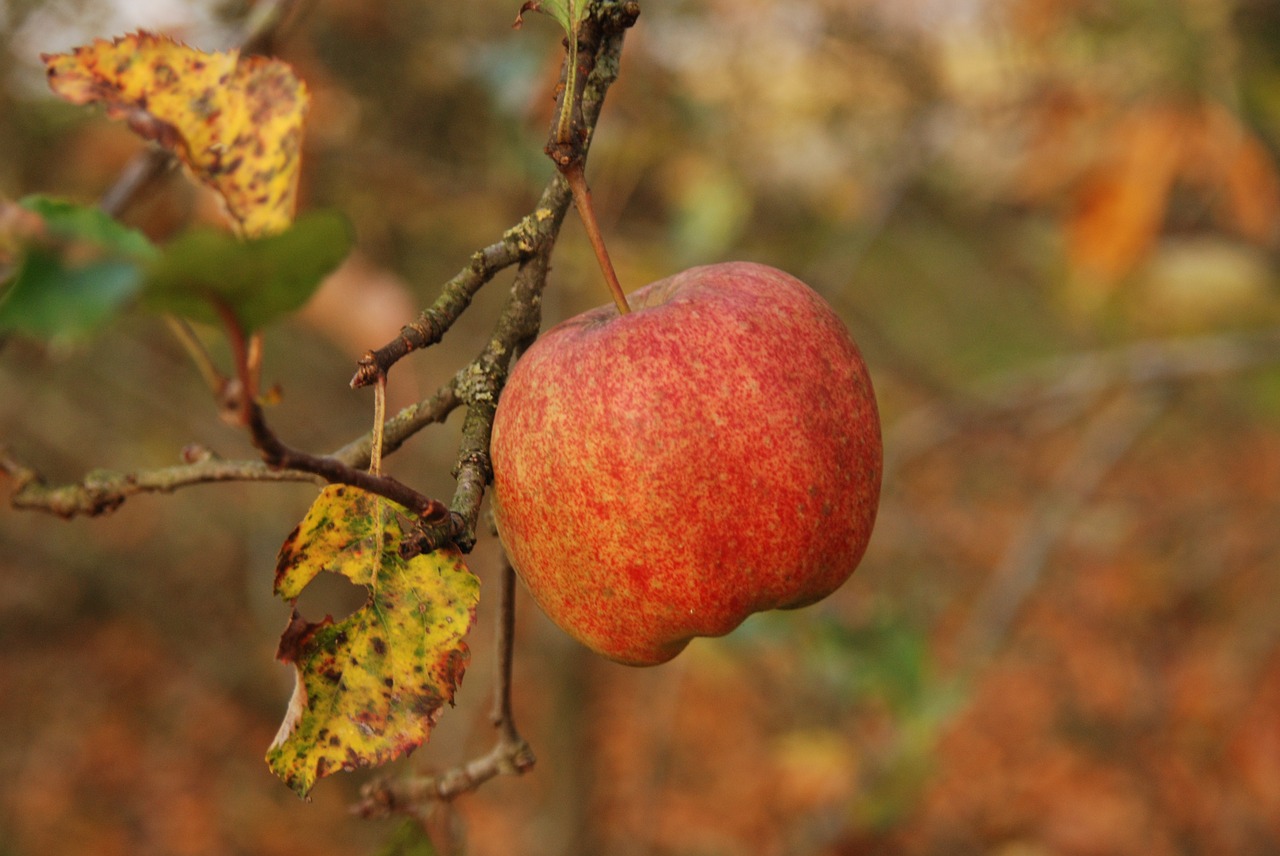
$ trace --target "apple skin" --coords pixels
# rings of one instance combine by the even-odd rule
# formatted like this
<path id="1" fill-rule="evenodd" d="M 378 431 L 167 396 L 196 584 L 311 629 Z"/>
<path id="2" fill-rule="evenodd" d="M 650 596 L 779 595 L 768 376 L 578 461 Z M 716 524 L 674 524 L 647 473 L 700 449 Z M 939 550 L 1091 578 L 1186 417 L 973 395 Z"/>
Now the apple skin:
<path id="1" fill-rule="evenodd" d="M 499 400 L 492 433 L 493 503 L 497 528 L 514 566 L 537 603 L 556 624 L 596 652 L 627 665 L 655 665 L 675 657 L 693 637 L 725 635 L 755 611 L 806 606 L 831 594 L 850 576 L 865 552 L 877 511 L 882 470 L 880 423 L 872 385 L 858 348 L 830 306 L 804 283 L 778 269 L 736 261 L 691 269 L 635 291 L 624 316 L 611 304 L 567 320 L 544 333 L 517 361 Z"/>

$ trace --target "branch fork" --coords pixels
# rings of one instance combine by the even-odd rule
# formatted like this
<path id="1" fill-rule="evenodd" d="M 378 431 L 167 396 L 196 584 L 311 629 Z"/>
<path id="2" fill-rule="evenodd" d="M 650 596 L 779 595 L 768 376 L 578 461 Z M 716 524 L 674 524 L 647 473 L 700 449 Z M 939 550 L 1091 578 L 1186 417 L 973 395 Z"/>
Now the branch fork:
<path id="1" fill-rule="evenodd" d="M 10 501 L 15 508 L 37 509 L 68 517 L 109 513 L 135 494 L 162 492 L 217 481 L 305 481 L 349 484 L 399 503 L 417 516 L 417 526 L 403 538 L 402 548 L 413 554 L 452 544 L 467 552 L 474 545 L 482 500 L 492 477 L 488 448 L 496 404 L 514 355 L 534 341 L 541 324 L 541 296 L 549 273 L 551 255 L 570 203 L 576 201 L 601 260 L 606 259 L 583 176 L 586 156 L 605 94 L 616 77 L 624 33 L 636 21 L 640 5 L 632 0 L 596 0 L 579 26 L 564 73 L 573 85 L 558 90 L 563 122 L 556 121 L 548 150 L 559 171 L 545 187 L 533 210 L 492 244 L 472 254 L 466 267 L 444 284 L 438 298 L 390 342 L 363 355 L 350 382 L 354 389 L 384 381 L 392 367 L 408 354 L 439 342 L 470 304 L 476 292 L 507 267 L 517 269 L 511 291 L 490 338 L 476 358 L 428 398 L 398 412 L 381 426 L 383 454 L 392 454 L 405 440 L 461 407 L 466 411 L 455 470 L 456 490 L 449 504 L 426 496 L 369 465 L 378 458 L 376 429 L 325 456 L 290 448 L 269 426 L 260 396 L 261 340 L 247 333 L 229 310 L 221 311 L 235 361 L 235 372 L 227 378 L 199 348 L 188 348 L 228 419 L 246 428 L 260 459 L 229 462 L 204 449 L 173 466 L 130 473 L 92 473 L 77 484 L 55 487 L 44 484 L 37 472 L 0 449 L 0 471 L 16 483 Z M 497 637 L 498 664 L 492 720 L 498 734 L 490 751 L 438 775 L 376 781 L 367 786 L 356 812 L 370 818 L 400 813 L 421 817 L 429 805 L 473 790 L 497 775 L 519 775 L 534 766 L 535 754 L 516 729 L 511 704 L 515 574 L 509 563 L 503 565 Z M 147 184 L 134 176 L 103 204 L 118 214 Z M 608 277 L 621 312 L 628 309 L 615 275 Z M 158 173 L 167 160 L 149 155 L 147 175 Z M 183 344 L 197 341 L 176 323 Z"/>

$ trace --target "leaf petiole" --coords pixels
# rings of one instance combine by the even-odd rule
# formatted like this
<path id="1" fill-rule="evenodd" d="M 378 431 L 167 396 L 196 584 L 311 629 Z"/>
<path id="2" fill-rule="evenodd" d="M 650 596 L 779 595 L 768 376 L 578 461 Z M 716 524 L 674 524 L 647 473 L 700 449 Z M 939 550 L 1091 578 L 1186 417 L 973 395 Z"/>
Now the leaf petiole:
<path id="1" fill-rule="evenodd" d="M 169 329 L 191 358 L 202 378 L 214 396 L 220 399 L 224 394 L 228 379 L 217 366 L 208 350 L 187 321 L 176 315 L 165 313 L 163 317 Z"/>
<path id="2" fill-rule="evenodd" d="M 556 131 L 556 141 L 562 145 L 569 143 L 572 132 L 572 113 L 577 90 L 578 60 L 578 38 L 579 26 L 578 3 L 586 4 L 587 0 L 566 0 L 568 6 L 566 26 L 568 52 L 565 83 L 565 94 L 561 101 L 561 108 Z"/>
<path id="3" fill-rule="evenodd" d="M 386 400 L 386 373 L 379 375 L 375 390 L 374 423 L 372 431 L 372 446 L 370 456 L 369 472 L 376 476 L 382 475 L 382 459 L 385 428 Z M 371 589 L 377 592 L 377 583 L 382 571 L 385 542 L 384 507 L 385 501 L 383 497 L 374 495 L 374 519 L 375 533 L 374 568 L 371 579 Z"/>

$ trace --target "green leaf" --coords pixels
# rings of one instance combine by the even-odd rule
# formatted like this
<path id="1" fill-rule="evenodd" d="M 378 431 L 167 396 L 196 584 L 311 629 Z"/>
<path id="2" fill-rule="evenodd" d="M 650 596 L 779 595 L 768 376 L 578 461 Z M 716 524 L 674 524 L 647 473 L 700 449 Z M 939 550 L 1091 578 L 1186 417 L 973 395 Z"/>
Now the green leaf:
<path id="1" fill-rule="evenodd" d="M 59 253 L 43 250 L 29 250 L 14 275 L 13 283 L 0 299 L 0 330 L 8 330 L 43 339 L 77 339 L 105 325 L 138 291 L 142 282 L 142 266 L 130 261 L 100 261 L 71 266 Z"/>
<path id="2" fill-rule="evenodd" d="M 18 236 L 18 260 L 7 289 L 0 296 L 0 330 L 17 331 L 44 338 L 79 337 L 103 325 L 135 297 L 140 290 L 144 266 L 157 252 L 146 236 L 119 223 L 98 208 L 43 196 L 32 196 L 20 201 L 20 206 L 38 217 L 36 233 Z"/>
<path id="3" fill-rule="evenodd" d="M 18 268 L 12 284 L 0 300 L 0 329 L 21 332 L 42 338 L 79 337 L 103 325 L 138 292 L 142 280 L 141 265 L 128 261 L 102 261 L 79 266 L 68 265 L 58 254 L 40 249 L 29 251 Z"/>
<path id="4" fill-rule="evenodd" d="M 148 271 L 142 301 L 150 308 L 182 315 L 195 320 L 217 323 L 221 320 L 216 307 L 220 305 L 230 310 L 246 330 L 256 330 L 302 306 L 328 274 L 348 255 L 352 242 L 351 229 L 339 213 L 319 211 L 300 216 L 288 230 L 260 238 L 240 239 L 228 233 L 210 229 L 194 230 L 172 241 Z"/>
<path id="5" fill-rule="evenodd" d="M 275 586 L 277 595 L 295 601 L 304 587 L 322 571 L 338 573 L 370 589 L 367 604 L 342 621 L 307 622 L 295 611 L 281 639 L 278 658 L 295 665 L 297 684 L 287 715 L 267 756 L 270 769 L 300 795 L 306 795 L 318 779 L 337 771 L 383 764 L 423 744 L 446 705 L 451 703 L 470 656 L 463 638 L 472 624 L 480 586 L 456 550 L 442 550 L 405 561 L 399 554 L 403 508 L 349 486 L 326 487 L 279 552 Z"/>
<path id="6" fill-rule="evenodd" d="M 97 207 L 84 205 L 56 198 L 35 194 L 19 201 L 20 206 L 40 216 L 49 235 L 63 241 L 83 241 L 119 257 L 147 260 L 157 255 L 154 246 L 141 232 L 125 226 Z"/>

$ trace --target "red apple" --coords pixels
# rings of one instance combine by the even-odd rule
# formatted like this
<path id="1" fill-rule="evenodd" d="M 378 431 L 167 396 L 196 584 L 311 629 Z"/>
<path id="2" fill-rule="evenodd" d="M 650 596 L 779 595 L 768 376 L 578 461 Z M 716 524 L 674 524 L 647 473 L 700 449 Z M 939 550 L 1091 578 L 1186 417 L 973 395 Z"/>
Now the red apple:
<path id="1" fill-rule="evenodd" d="M 751 262 L 698 267 L 646 286 L 631 295 L 628 315 L 611 305 L 586 312 L 547 331 L 519 358 L 500 397 L 492 433 L 493 501 L 499 534 L 520 576 L 541 608 L 564 630 L 602 655 L 634 666 L 663 663 L 678 654 L 693 637 L 725 635 L 755 611 L 806 606 L 831 594 L 850 576 L 863 555 L 876 517 L 882 469 L 881 433 L 873 389 L 859 350 L 832 308 L 804 283 L 781 271 Z"/>

